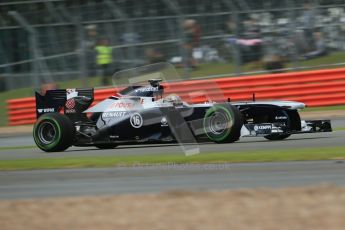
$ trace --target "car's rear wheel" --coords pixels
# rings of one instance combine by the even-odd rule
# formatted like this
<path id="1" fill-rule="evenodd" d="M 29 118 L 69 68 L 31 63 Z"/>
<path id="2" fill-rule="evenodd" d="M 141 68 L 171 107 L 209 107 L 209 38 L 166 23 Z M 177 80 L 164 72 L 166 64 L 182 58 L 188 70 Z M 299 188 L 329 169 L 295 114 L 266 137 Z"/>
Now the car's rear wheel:
<path id="1" fill-rule="evenodd" d="M 229 104 L 225 104 L 223 105 L 216 105 L 212 107 L 206 112 L 203 123 L 205 133 L 209 139 L 209 140 L 213 141 L 217 143 L 231 143 L 237 141 L 239 138 L 242 125 L 243 125 L 242 116 L 239 110 L 235 107 Z"/>
<path id="2" fill-rule="evenodd" d="M 36 122 L 33 129 L 33 134 L 34 140 L 37 146 L 42 150 L 46 152 L 57 152 L 65 150 L 73 144 L 75 135 L 75 129 L 72 123 L 69 118 L 62 114 L 56 113 L 49 113 L 41 116 Z"/>

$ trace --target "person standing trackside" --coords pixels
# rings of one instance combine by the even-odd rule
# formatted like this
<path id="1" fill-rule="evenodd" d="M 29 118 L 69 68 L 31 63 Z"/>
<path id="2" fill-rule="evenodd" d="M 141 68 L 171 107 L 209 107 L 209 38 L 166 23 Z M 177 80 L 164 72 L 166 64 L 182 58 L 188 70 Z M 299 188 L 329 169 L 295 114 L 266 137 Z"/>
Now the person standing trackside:
<path id="1" fill-rule="evenodd" d="M 96 63 L 98 68 L 101 73 L 102 79 L 102 84 L 107 86 L 110 82 L 111 73 L 112 55 L 112 49 L 109 44 L 109 40 L 102 38 L 95 47 L 96 53 Z"/>
<path id="2" fill-rule="evenodd" d="M 197 62 L 193 56 L 193 51 L 194 49 L 199 47 L 200 43 L 201 30 L 200 27 L 194 19 L 188 19 L 183 22 L 184 35 L 184 39 L 185 39 L 183 47 L 185 51 L 185 62 L 188 68 L 195 69 L 197 68 Z"/>

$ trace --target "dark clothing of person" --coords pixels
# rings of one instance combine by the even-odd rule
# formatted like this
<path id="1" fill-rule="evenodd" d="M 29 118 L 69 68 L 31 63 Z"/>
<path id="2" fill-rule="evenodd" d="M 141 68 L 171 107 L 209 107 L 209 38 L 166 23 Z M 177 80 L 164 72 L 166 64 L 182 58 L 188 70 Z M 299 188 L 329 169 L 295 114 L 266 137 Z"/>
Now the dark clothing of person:
<path id="1" fill-rule="evenodd" d="M 110 82 L 110 77 L 112 74 L 111 68 L 111 64 L 102 64 L 104 65 L 99 65 L 99 68 L 102 73 L 101 72 L 102 80 L 102 84 L 104 85 L 108 85 L 112 82 Z"/>

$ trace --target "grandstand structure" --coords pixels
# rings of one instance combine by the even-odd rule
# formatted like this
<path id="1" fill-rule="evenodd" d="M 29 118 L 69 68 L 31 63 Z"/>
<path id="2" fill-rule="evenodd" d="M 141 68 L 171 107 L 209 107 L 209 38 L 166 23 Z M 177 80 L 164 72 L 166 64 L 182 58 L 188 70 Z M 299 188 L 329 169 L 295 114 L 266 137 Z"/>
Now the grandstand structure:
<path id="1" fill-rule="evenodd" d="M 109 39 L 113 52 L 113 69 L 116 70 L 148 64 L 153 56 L 158 55 L 160 59 L 173 62 L 178 66 L 187 67 L 184 48 L 186 33 L 183 23 L 187 20 L 194 20 L 200 29 L 198 47 L 194 47 L 193 54 L 200 65 L 205 63 L 209 66 L 219 63 L 231 66 L 225 74 L 230 75 L 246 74 L 246 71 L 267 71 L 260 67 L 255 67 L 255 63 L 263 60 L 268 56 L 278 56 L 288 64 L 283 67 L 299 68 L 303 67 L 304 54 L 313 50 L 319 44 L 314 40 L 312 46 L 313 33 L 321 32 L 328 54 L 345 51 L 345 2 L 341 0 L 241 0 L 143 0 L 139 1 L 131 0 L 0 0 L 0 83 L 8 89 L 23 87 L 30 85 L 38 87 L 42 83 L 73 79 L 79 79 L 86 83 L 85 78 L 96 76 L 97 72 L 94 62 L 94 46 L 99 38 Z M 342 60 L 335 60 L 328 65 L 342 65 Z M 188 76 L 189 71 L 195 71 L 191 68 L 184 68 L 184 74 Z M 249 63 L 254 63 L 252 69 L 242 67 Z M 203 77 L 203 71 L 196 77 Z M 261 45 L 255 45 L 256 41 Z"/>

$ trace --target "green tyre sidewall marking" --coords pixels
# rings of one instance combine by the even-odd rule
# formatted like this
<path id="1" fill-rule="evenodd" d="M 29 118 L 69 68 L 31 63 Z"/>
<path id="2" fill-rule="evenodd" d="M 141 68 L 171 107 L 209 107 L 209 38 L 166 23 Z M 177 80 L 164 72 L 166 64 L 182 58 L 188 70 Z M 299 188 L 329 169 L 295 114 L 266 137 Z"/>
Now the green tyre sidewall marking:
<path id="1" fill-rule="evenodd" d="M 45 118 L 36 123 L 34 127 L 34 138 L 37 145 L 42 148 L 47 150 L 51 150 L 53 148 L 58 144 L 61 139 L 61 131 L 59 123 L 54 119 L 49 117 Z M 57 128 L 58 132 L 58 136 L 54 141 L 53 143 L 46 145 L 42 145 L 38 137 L 37 138 L 37 133 L 38 131 L 37 126 L 44 121 L 47 121 L 45 120 L 52 121 L 54 123 Z"/>
<path id="2" fill-rule="evenodd" d="M 204 119 L 204 131 L 209 139 L 213 141 L 222 141 L 227 138 L 231 131 L 231 128 L 226 130 L 226 131 L 222 136 L 218 137 L 216 137 L 209 135 L 209 133 L 206 129 L 206 120 L 211 114 L 220 109 L 224 111 L 229 119 L 229 121 L 233 121 L 232 116 L 228 109 L 223 106 L 218 106 L 220 105 L 210 108 L 206 113 Z"/>

